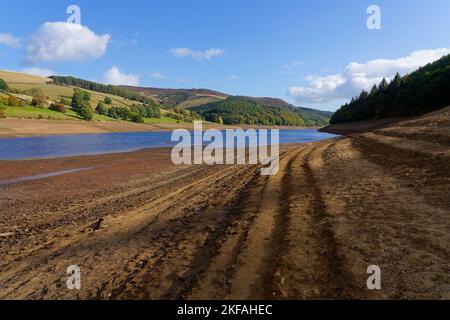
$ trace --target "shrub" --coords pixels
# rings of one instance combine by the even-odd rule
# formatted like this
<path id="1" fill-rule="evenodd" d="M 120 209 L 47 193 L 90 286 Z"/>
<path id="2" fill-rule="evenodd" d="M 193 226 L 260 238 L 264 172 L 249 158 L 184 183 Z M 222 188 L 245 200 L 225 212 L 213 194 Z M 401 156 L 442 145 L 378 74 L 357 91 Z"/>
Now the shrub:
<path id="1" fill-rule="evenodd" d="M 9 96 L 8 99 L 8 105 L 16 107 L 20 106 L 19 105 L 19 100 L 14 96 Z"/>
<path id="2" fill-rule="evenodd" d="M 48 98 L 41 89 L 36 89 L 33 94 L 32 105 L 38 107 L 43 108 L 46 103 L 46 101 Z"/>
<path id="3" fill-rule="evenodd" d="M 94 113 L 94 112 L 90 106 L 91 105 L 87 105 L 85 106 L 79 110 L 78 115 L 79 113 L 80 117 L 87 121 L 91 121 L 93 119 Z"/>
<path id="4" fill-rule="evenodd" d="M 38 117 L 39 121 L 40 120 L 44 119 L 43 115 L 41 114 L 39 114 Z"/>
<path id="5" fill-rule="evenodd" d="M 142 116 L 142 117 L 149 118 L 159 118 L 161 117 L 160 108 L 157 106 L 151 105 L 147 105 L 143 104 L 145 105 L 135 105 L 131 106 L 131 111 Z"/>
<path id="6" fill-rule="evenodd" d="M 74 89 L 74 93 L 72 99 L 71 106 L 73 111 L 77 113 L 81 118 L 87 121 L 89 121 L 93 119 L 94 113 L 90 105 L 90 93 L 79 89 Z"/>
<path id="7" fill-rule="evenodd" d="M 136 123 L 144 123 L 144 119 L 141 115 L 137 114 L 133 115 L 131 120 Z"/>
<path id="8" fill-rule="evenodd" d="M 95 112 L 98 114 L 107 116 L 108 114 L 108 108 L 101 102 L 100 101 L 95 109 Z"/>
<path id="9" fill-rule="evenodd" d="M 112 99 L 109 97 L 105 97 L 104 99 L 104 103 L 110 105 L 112 104 Z"/>
<path id="10" fill-rule="evenodd" d="M 70 106 L 71 102 L 69 99 L 65 98 L 60 98 L 59 103 L 64 105 L 66 106 Z"/>
<path id="11" fill-rule="evenodd" d="M 6 109 L 2 101 L 0 99 L 0 118 L 2 118 L 6 117 L 5 110 Z"/>
<path id="12" fill-rule="evenodd" d="M 64 104 L 58 103 L 52 103 L 49 107 L 49 109 L 55 111 L 63 113 L 66 113 L 66 108 Z"/>
<path id="13" fill-rule="evenodd" d="M 27 104 L 25 101 L 21 100 L 20 99 L 19 106 L 20 107 L 25 107 Z"/>
<path id="14" fill-rule="evenodd" d="M 9 89 L 9 88 L 6 82 L 2 79 L 0 79 L 0 90 L 4 91 L 8 91 Z"/>
<path id="15" fill-rule="evenodd" d="M 112 107 L 108 109 L 108 116 L 116 119 L 127 120 L 131 120 L 131 119 L 133 115 L 129 109 L 125 107 Z"/>

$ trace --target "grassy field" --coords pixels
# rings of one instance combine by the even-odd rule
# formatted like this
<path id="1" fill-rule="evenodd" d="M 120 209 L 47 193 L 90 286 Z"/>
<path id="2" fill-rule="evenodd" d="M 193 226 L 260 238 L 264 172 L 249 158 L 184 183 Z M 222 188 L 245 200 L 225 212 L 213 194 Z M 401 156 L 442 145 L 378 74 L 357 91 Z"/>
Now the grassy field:
<path id="1" fill-rule="evenodd" d="M 70 87 L 62 86 L 51 83 L 51 79 L 32 75 L 0 70 L 0 78 L 5 80 L 11 89 L 17 89 L 21 91 L 35 89 L 41 89 L 49 98 L 49 102 L 55 102 L 62 98 L 68 99 L 72 98 L 74 88 Z M 6 117 L 19 118 L 27 118 L 36 119 L 40 118 L 60 120 L 81 120 L 72 110 L 68 109 L 66 113 L 62 113 L 50 110 L 47 108 L 39 108 L 28 105 L 25 107 L 15 107 L 7 106 L 5 111 Z M 105 97 L 111 98 L 112 102 L 111 106 L 129 107 L 137 102 L 114 95 L 85 90 L 91 93 L 91 105 L 94 109 L 100 101 L 104 101 Z M 144 121 L 149 124 L 156 124 L 160 123 L 165 124 L 189 124 L 183 121 L 178 121 L 164 115 L 169 111 L 161 109 L 162 114 L 161 118 L 145 118 Z M 93 120 L 114 122 L 118 120 L 106 116 L 95 114 Z M 33 97 L 24 94 L 12 94 L 22 100 L 26 100 L 29 105 Z M 218 98 L 199 97 L 199 99 L 207 99 L 205 101 Z M 187 105 L 183 107 L 190 107 Z"/>
<path id="2" fill-rule="evenodd" d="M 25 83 L 19 83 L 9 82 L 8 85 L 12 88 L 21 90 L 40 89 L 48 95 L 50 101 L 56 101 L 62 98 L 70 99 L 73 94 L 73 88 L 51 84 Z M 120 97 L 108 94 L 100 93 L 88 90 L 83 90 L 91 93 L 91 104 L 94 108 L 100 101 L 104 101 L 105 97 L 111 97 L 114 106 L 122 106 L 128 107 L 135 103 L 134 101 L 124 99 Z"/>
<path id="3" fill-rule="evenodd" d="M 73 88 L 52 84 L 51 79 L 37 76 L 30 75 L 26 74 L 0 70 L 0 78 L 6 81 L 9 87 L 13 89 L 25 90 L 36 89 L 42 89 L 49 98 L 49 100 L 54 101 L 64 98 L 70 99 L 73 94 Z M 114 106 L 123 106 L 128 107 L 136 102 L 113 95 L 96 92 L 88 90 L 84 90 L 91 93 L 91 105 L 95 108 L 99 101 L 103 101 L 105 97 L 111 97 Z M 31 97 L 26 98 L 23 94 L 21 98 L 31 101 Z"/>
<path id="4" fill-rule="evenodd" d="M 65 120 L 81 120 L 76 114 L 76 113 L 69 109 L 66 113 L 63 113 L 51 110 L 47 108 L 39 108 L 31 106 L 19 107 L 6 106 L 5 113 L 6 117 L 17 118 L 22 118 L 39 119 L 41 115 L 44 119 Z M 101 115 L 95 114 L 93 120 L 96 121 L 104 121 L 115 122 L 118 120 Z"/>
<path id="5" fill-rule="evenodd" d="M 50 79 L 43 77 L 37 76 L 21 73 L 0 70 L 0 78 L 4 80 L 8 83 L 39 84 L 44 84 L 51 80 Z"/>
<path id="6" fill-rule="evenodd" d="M 159 118 L 144 118 L 144 123 L 149 124 L 156 124 L 160 123 L 171 124 L 178 124 L 176 123 L 183 124 L 189 124 L 188 122 L 180 121 L 177 120 L 166 116 L 162 116 Z"/>

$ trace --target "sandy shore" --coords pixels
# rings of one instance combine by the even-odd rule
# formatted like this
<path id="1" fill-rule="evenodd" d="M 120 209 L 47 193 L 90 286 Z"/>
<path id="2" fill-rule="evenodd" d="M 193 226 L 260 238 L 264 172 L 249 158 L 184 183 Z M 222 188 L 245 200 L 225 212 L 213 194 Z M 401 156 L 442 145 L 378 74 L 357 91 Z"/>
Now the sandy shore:
<path id="1" fill-rule="evenodd" d="M 0 118 L 0 138 L 36 136 L 46 135 L 69 134 L 107 133 L 116 132 L 138 132 L 161 131 L 170 131 L 176 129 L 193 129 L 193 124 L 140 124 L 129 122 L 114 122 L 94 121 L 90 122 L 65 120 L 47 120 Z M 247 128 L 292 129 L 305 129 L 305 127 L 278 127 L 256 126 L 245 125 L 239 126 L 229 126 L 217 124 L 204 123 L 202 128 L 206 130 L 214 128 L 221 130 L 238 128 L 249 129 Z"/>
<path id="2" fill-rule="evenodd" d="M 62 175 L 0 186 L 0 298 L 57 299 L 244 299 L 248 298 L 277 299 L 355 298 L 368 299 L 429 298 L 450 299 L 450 271 L 450 215 L 449 117 L 438 114 L 367 133 L 309 144 L 283 146 L 279 174 L 271 177 L 260 176 L 258 166 L 176 166 L 170 161 L 170 149 L 154 149 L 128 153 L 42 160 L 0 161 L 0 181 L 45 173 L 82 168 L 90 169 Z M 66 268 L 75 264 L 82 269 L 82 287 L 79 292 L 66 289 Z M 367 269 L 371 265 L 380 266 L 382 273 L 382 290 L 371 291 L 366 289 Z"/>

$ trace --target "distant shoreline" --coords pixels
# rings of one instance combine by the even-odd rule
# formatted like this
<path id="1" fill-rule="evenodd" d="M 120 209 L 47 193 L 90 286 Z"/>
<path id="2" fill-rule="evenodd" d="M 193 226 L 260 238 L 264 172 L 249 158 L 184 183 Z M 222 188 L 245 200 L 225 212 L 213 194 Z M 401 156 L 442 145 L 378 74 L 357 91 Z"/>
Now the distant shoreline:
<path id="1" fill-rule="evenodd" d="M 157 124 L 140 124 L 129 122 L 114 122 L 94 121 L 90 122 L 71 120 L 47 120 L 8 118 L 0 119 L 0 138 L 12 138 L 40 136 L 76 134 L 92 134 L 122 132 L 158 132 L 169 131 L 177 129 L 193 129 L 193 125 L 179 124 L 169 124 L 165 123 Z M 321 127 L 310 127 L 282 126 L 278 127 L 245 125 L 233 126 L 205 123 L 202 127 L 207 130 L 212 128 L 221 130 L 241 128 L 244 129 L 287 129 L 291 130 L 302 129 L 318 129 Z"/>

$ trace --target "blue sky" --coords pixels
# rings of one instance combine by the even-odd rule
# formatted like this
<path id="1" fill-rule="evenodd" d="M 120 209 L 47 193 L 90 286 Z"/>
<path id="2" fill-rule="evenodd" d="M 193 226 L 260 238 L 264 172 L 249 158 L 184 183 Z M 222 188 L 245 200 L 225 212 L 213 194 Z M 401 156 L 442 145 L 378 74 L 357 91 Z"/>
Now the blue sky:
<path id="1" fill-rule="evenodd" d="M 2 19 L 0 27 L 0 69 L 40 72 L 45 71 L 63 75 L 69 75 L 101 82 L 138 84 L 144 86 L 184 88 L 204 87 L 238 95 L 279 97 L 295 104 L 327 110 L 334 110 L 362 88 L 369 87 L 382 77 L 391 77 L 394 71 L 406 73 L 449 52 L 450 0 L 422 0 L 371 1 L 357 0 L 332 1 L 272 0 L 205 0 L 95 1 L 17 0 L 2 2 Z M 81 8 L 81 24 L 88 29 L 72 32 L 62 25 L 43 25 L 49 22 L 65 22 L 67 18 L 66 8 L 73 3 Z M 381 30 L 369 30 L 366 25 L 367 9 L 373 3 L 381 8 Z"/>

